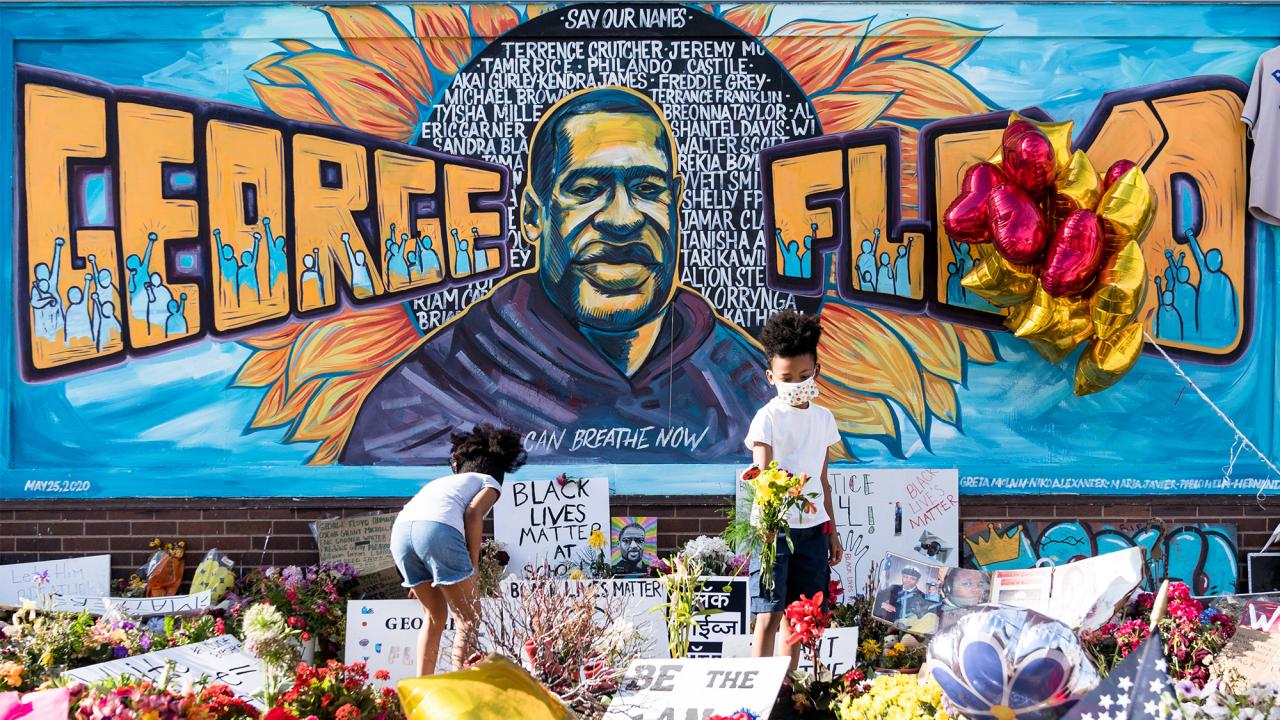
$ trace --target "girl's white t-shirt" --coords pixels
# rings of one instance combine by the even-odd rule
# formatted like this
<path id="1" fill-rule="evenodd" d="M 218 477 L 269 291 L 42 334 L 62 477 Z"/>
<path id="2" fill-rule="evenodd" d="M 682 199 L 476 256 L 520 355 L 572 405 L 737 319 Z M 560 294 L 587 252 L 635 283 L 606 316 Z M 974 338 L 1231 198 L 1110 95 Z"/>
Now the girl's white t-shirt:
<path id="1" fill-rule="evenodd" d="M 744 443 L 751 450 L 757 442 L 769 445 L 780 468 L 795 474 L 808 474 L 804 493 L 817 493 L 814 503 L 817 512 L 803 514 L 798 510 L 792 510 L 788 519 L 790 527 L 798 529 L 820 525 L 830 519 L 826 512 L 821 479 L 830 446 L 841 440 L 833 414 L 827 409 L 812 402 L 805 408 L 797 408 L 776 397 L 756 413 Z"/>
<path id="2" fill-rule="evenodd" d="M 464 522 L 465 511 L 473 499 L 485 488 L 492 488 L 500 493 L 501 485 L 492 476 L 478 473 L 462 473 L 441 478 L 428 483 L 406 504 L 397 517 L 396 523 L 415 521 L 432 521 L 442 523 L 455 528 L 465 535 Z"/>

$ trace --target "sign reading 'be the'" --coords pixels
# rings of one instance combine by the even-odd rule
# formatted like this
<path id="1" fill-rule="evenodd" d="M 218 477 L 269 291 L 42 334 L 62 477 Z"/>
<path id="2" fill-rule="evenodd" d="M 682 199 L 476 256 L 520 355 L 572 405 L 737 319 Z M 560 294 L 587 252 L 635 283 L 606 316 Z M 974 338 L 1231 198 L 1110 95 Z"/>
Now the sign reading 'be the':
<path id="1" fill-rule="evenodd" d="M 636 660 L 629 666 L 620 688 L 605 714 L 605 720 L 698 720 L 713 714 L 728 714 L 744 708 L 758 717 L 768 717 L 788 669 L 789 660 L 785 657 L 765 658 L 730 659 Z"/>

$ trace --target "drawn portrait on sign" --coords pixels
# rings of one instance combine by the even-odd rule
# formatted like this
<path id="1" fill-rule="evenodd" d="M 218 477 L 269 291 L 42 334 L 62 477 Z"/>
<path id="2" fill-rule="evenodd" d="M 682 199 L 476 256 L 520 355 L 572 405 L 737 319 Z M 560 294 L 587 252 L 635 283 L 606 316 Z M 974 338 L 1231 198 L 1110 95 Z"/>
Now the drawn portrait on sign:
<path id="1" fill-rule="evenodd" d="M 668 453 L 694 460 L 722 457 L 737 449 L 753 411 L 768 400 L 762 352 L 742 330 L 720 317 L 702 296 L 677 281 L 683 182 L 671 129 L 660 108 L 640 92 L 619 88 L 594 88 L 573 93 L 545 112 L 530 141 L 528 180 L 519 201 L 518 221 L 525 240 L 539 249 L 535 269 L 514 276 L 422 342 L 382 378 L 363 403 L 339 460 L 346 464 L 433 464 L 447 458 L 449 430 L 481 421 L 503 422 L 528 432 L 564 428 L 685 428 L 702 442 L 667 446 Z M 647 449 L 638 442 L 596 450 L 601 460 L 637 458 Z"/>

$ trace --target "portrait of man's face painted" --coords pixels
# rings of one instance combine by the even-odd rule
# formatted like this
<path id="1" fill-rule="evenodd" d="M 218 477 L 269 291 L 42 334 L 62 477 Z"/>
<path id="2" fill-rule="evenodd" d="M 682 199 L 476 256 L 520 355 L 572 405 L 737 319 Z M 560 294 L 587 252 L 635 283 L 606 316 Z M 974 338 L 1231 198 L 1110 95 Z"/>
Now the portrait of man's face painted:
<path id="1" fill-rule="evenodd" d="M 526 238 L 539 246 L 540 278 L 545 289 L 562 310 L 583 327 L 603 332 L 635 331 L 660 316 L 670 303 L 675 288 L 679 243 L 679 210 L 682 182 L 677 170 L 670 129 L 658 109 L 643 97 L 620 90 L 606 90 L 577 107 L 570 103 L 549 113 L 538 133 L 530 159 L 530 184 L 522 197 L 521 220 Z"/>
<path id="2" fill-rule="evenodd" d="M 646 573 L 649 565 L 656 557 L 656 539 L 657 535 L 656 518 L 648 517 L 613 517 L 612 522 L 612 546 L 611 561 L 615 575 L 634 575 Z"/>

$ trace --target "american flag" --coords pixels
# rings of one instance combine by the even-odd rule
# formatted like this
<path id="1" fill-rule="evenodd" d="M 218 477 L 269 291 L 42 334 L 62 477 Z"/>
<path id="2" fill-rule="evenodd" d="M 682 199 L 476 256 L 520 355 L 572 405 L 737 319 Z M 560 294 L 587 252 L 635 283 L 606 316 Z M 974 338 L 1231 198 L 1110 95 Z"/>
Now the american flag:
<path id="1" fill-rule="evenodd" d="M 1141 645 L 1122 660 L 1092 693 L 1080 700 L 1062 720 L 1164 720 L 1168 714 L 1161 711 L 1161 699 L 1163 695 L 1174 696 L 1175 692 L 1163 651 L 1163 640 L 1156 630 Z"/>

